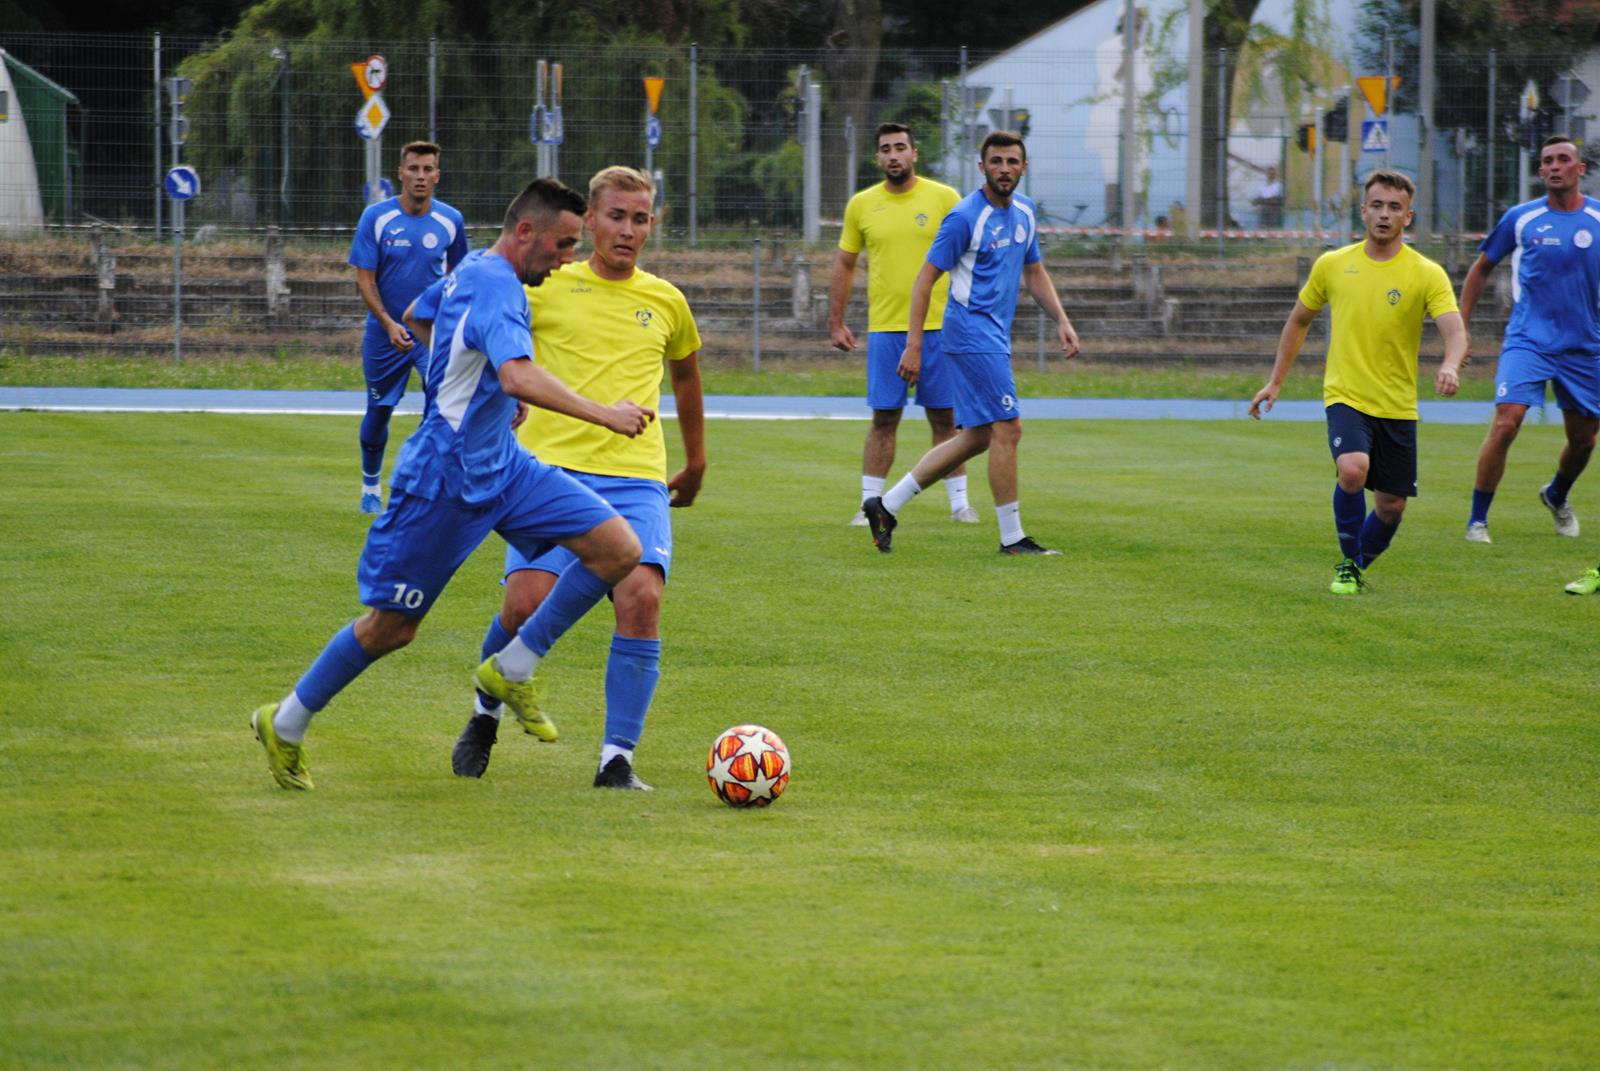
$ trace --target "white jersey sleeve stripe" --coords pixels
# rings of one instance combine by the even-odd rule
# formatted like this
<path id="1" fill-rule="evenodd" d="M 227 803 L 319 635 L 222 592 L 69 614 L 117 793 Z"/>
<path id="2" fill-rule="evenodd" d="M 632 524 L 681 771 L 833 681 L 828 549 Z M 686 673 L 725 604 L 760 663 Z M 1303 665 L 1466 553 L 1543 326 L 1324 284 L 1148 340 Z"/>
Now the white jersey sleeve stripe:
<path id="1" fill-rule="evenodd" d="M 950 299 L 964 306 L 969 305 L 974 277 L 974 267 L 978 251 L 981 245 L 986 223 L 993 211 L 993 206 L 987 204 L 974 222 L 972 236 L 968 247 L 950 273 Z"/>
<path id="2" fill-rule="evenodd" d="M 400 215 L 400 209 L 396 208 L 379 215 L 373 220 L 373 228 L 374 240 L 381 246 L 383 231 L 389 222 Z"/>
<path id="3" fill-rule="evenodd" d="M 459 432 L 468 408 L 473 398 L 486 361 L 485 355 L 465 345 L 464 334 L 472 309 L 468 308 L 462 314 L 452 335 L 446 366 L 438 387 L 437 402 L 440 413 L 454 431 Z"/>
<path id="4" fill-rule="evenodd" d="M 1521 264 L 1523 254 L 1522 235 L 1527 224 L 1547 212 L 1547 207 L 1542 206 L 1521 216 L 1515 224 L 1514 233 L 1515 248 L 1511 258 L 1511 270 L 1513 303 L 1520 302 L 1522 293 Z"/>
<path id="5" fill-rule="evenodd" d="M 437 210 L 430 211 L 430 216 L 444 228 L 447 234 L 445 243 L 447 247 L 455 241 L 457 229 L 453 221 Z"/>

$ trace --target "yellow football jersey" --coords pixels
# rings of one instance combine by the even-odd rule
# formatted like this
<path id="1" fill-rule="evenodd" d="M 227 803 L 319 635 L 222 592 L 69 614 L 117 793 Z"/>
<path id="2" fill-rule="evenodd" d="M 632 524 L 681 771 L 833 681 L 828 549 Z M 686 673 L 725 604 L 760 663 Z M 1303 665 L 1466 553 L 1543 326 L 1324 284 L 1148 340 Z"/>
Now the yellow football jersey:
<path id="1" fill-rule="evenodd" d="M 680 360 L 698 351 L 702 341 L 684 295 L 674 285 L 639 268 L 625 281 L 608 281 L 597 276 L 585 262 L 574 262 L 550 274 L 540 286 L 526 288 L 532 315 L 534 361 L 576 392 L 607 405 L 625 399 L 658 411 L 665 360 Z M 650 479 L 665 482 L 667 455 L 660 420 L 652 421 L 643 434 L 631 439 L 594 424 L 535 407 L 517 434 L 522 444 L 544 463 L 593 474 Z"/>
<path id="2" fill-rule="evenodd" d="M 961 200 L 954 188 L 920 176 L 913 187 L 905 193 L 891 192 L 885 181 L 856 193 L 847 204 L 838 248 L 847 253 L 860 253 L 864 248 L 868 258 L 869 331 L 877 332 L 903 332 L 908 330 L 911 296 L 915 280 L 946 213 Z M 945 274 L 935 283 L 923 329 L 940 330 L 949 288 L 949 276 Z"/>
<path id="3" fill-rule="evenodd" d="M 1324 404 L 1344 403 L 1373 417 L 1417 420 L 1417 387 L 1418 353 L 1425 314 L 1436 318 L 1459 309 L 1444 268 L 1407 246 L 1388 261 L 1375 261 L 1366 254 L 1363 241 L 1320 255 L 1298 299 L 1313 311 L 1331 304 L 1331 324 L 1324 385 Z"/>

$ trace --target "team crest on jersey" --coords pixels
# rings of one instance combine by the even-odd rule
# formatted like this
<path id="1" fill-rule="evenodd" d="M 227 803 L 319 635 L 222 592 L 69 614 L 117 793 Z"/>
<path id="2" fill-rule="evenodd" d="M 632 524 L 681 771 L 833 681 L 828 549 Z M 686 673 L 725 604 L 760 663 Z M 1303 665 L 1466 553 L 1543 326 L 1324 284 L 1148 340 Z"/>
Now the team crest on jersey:
<path id="1" fill-rule="evenodd" d="M 914 218 L 916 223 L 920 227 L 925 227 L 928 221 L 928 215 L 925 213 L 918 212 Z"/>
<path id="2" fill-rule="evenodd" d="M 1390 289 L 1387 293 L 1386 297 L 1388 302 L 1392 306 L 1398 304 L 1402 296 L 1400 289 Z"/>
<path id="3" fill-rule="evenodd" d="M 1575 233 L 1573 240 L 1576 247 L 1582 249 L 1586 249 L 1590 247 L 1593 241 L 1593 236 L 1591 232 L 1586 229 L 1581 229 Z"/>
<path id="4" fill-rule="evenodd" d="M 431 250 L 437 247 L 439 240 L 436 234 L 429 232 L 423 236 L 422 243 L 424 247 Z"/>
<path id="5" fill-rule="evenodd" d="M 653 317 L 653 313 L 648 309 L 641 308 L 636 311 L 635 315 L 641 326 L 647 328 L 651 325 Z"/>

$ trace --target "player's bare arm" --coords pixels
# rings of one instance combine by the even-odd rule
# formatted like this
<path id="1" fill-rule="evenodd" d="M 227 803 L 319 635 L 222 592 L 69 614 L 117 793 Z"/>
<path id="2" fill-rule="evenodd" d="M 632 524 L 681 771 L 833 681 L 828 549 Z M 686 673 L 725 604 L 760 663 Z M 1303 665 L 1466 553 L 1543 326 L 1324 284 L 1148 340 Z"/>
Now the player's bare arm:
<path id="1" fill-rule="evenodd" d="M 1270 412 L 1281 390 L 1283 384 L 1298 355 L 1310 326 L 1316 319 L 1318 312 L 1310 309 L 1297 299 L 1281 333 L 1273 368 L 1268 381 L 1254 396 L 1248 411 L 1252 418 L 1259 420 L 1264 412 Z"/>
<path id="2" fill-rule="evenodd" d="M 533 405 L 599 425 L 631 438 L 641 433 L 655 416 L 655 412 L 626 399 L 608 406 L 573 392 L 556 377 L 526 357 L 504 362 L 499 371 L 501 388 L 509 395 Z"/>
<path id="3" fill-rule="evenodd" d="M 929 262 L 924 262 L 915 280 L 912 293 L 906 343 L 897 371 L 902 379 L 914 384 L 919 376 L 925 321 L 930 306 L 933 287 L 944 272 Z"/>
<path id="4" fill-rule="evenodd" d="M 1461 292 L 1459 306 L 1464 328 L 1469 328 L 1471 317 L 1486 285 L 1489 276 L 1496 266 L 1495 262 L 1490 261 L 1481 253 L 1471 266 L 1464 280 Z M 1468 336 L 1468 356 L 1463 360 L 1463 364 L 1470 362 L 1470 335 Z"/>
<path id="5" fill-rule="evenodd" d="M 415 317 L 416 302 L 413 301 L 402 314 L 402 320 L 412 336 L 427 350 L 431 350 L 432 320 L 420 320 Z"/>
<path id="6" fill-rule="evenodd" d="M 377 286 L 376 272 L 370 269 L 356 268 L 358 291 L 367 307 L 383 326 L 391 343 L 402 352 L 409 351 L 414 344 L 404 325 L 393 320 L 384 308 Z"/>
<path id="7" fill-rule="evenodd" d="M 1470 338 L 1465 325 L 1465 317 L 1459 312 L 1449 312 L 1436 319 L 1436 325 L 1445 343 L 1445 354 L 1435 380 L 1435 389 L 1438 394 L 1448 397 L 1455 394 L 1459 386 L 1459 370 L 1466 361 L 1470 346 Z"/>
<path id="8" fill-rule="evenodd" d="M 830 327 L 831 343 L 834 348 L 844 351 L 854 350 L 856 342 L 853 334 L 844 322 L 845 312 L 848 306 L 858 254 L 838 249 L 830 285 Z"/>
<path id="9" fill-rule="evenodd" d="M 704 442 L 704 411 L 702 387 L 697 352 L 679 360 L 667 362 L 674 396 L 676 413 L 685 452 L 685 466 L 668 481 L 671 506 L 680 508 L 692 505 L 700 490 L 707 463 Z"/>
<path id="10" fill-rule="evenodd" d="M 1069 360 L 1079 353 L 1079 339 L 1060 302 L 1059 296 L 1043 265 L 1041 261 L 1023 266 L 1023 283 L 1034 300 L 1056 324 L 1059 344 Z"/>

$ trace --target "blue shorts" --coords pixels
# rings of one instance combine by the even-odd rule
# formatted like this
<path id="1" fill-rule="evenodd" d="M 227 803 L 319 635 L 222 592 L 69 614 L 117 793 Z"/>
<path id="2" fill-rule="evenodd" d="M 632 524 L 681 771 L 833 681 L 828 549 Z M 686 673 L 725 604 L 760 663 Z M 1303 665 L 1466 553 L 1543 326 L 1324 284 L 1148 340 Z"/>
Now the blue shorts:
<path id="1" fill-rule="evenodd" d="M 946 356 L 955 386 L 955 424 L 962 428 L 983 426 L 1021 417 L 1009 353 L 953 353 Z"/>
<path id="2" fill-rule="evenodd" d="M 420 376 L 425 378 L 429 351 L 418 341 L 410 351 L 403 352 L 394 347 L 387 334 L 377 322 L 369 317 L 363 339 L 362 352 L 363 370 L 367 385 L 367 396 L 370 404 L 393 407 L 403 398 L 412 368 L 416 367 Z"/>
<path id="3" fill-rule="evenodd" d="M 530 455 L 520 454 L 517 474 L 498 499 L 476 506 L 451 498 L 428 499 L 394 490 L 387 507 L 371 528 L 358 565 L 358 580 L 362 604 L 375 609 L 395 610 L 421 619 L 463 562 L 493 530 L 531 559 L 558 541 L 583 535 L 618 514 L 601 497 L 560 469 L 540 463 Z"/>
<path id="4" fill-rule="evenodd" d="M 1341 402 L 1325 407 L 1330 452 L 1335 460 L 1347 452 L 1368 454 L 1369 462 L 1365 488 L 1407 498 L 1418 495 L 1417 420 L 1374 417 Z"/>
<path id="5" fill-rule="evenodd" d="M 867 360 L 867 403 L 873 410 L 897 410 L 905 408 L 908 400 L 908 384 L 899 376 L 897 371 L 905 346 L 907 332 L 870 332 L 868 337 Z M 924 331 L 922 361 L 915 390 L 916 402 L 925 408 L 952 408 L 954 403 L 954 387 L 943 352 L 941 331 Z"/>
<path id="6" fill-rule="evenodd" d="M 1588 354 L 1572 353 L 1549 356 L 1518 347 L 1501 350 L 1496 369 L 1496 403 L 1542 407 L 1545 401 L 1545 383 L 1550 383 L 1561 410 L 1576 410 L 1592 417 L 1600 416 L 1600 357 Z"/>
<path id="7" fill-rule="evenodd" d="M 629 522 L 640 541 L 642 549 L 641 562 L 656 566 L 665 578 L 669 574 L 672 551 L 669 492 L 666 485 L 658 481 L 638 478 L 597 475 L 570 470 L 561 470 L 599 495 Z M 522 570 L 535 570 L 558 574 L 578 559 L 575 554 L 561 546 L 555 546 L 538 555 L 526 555 L 513 545 L 508 545 L 505 562 L 505 575 Z"/>

